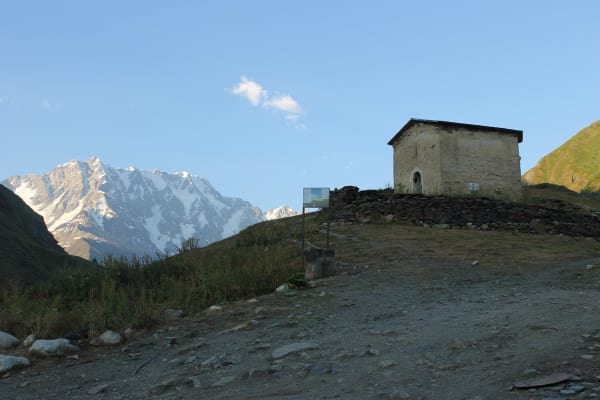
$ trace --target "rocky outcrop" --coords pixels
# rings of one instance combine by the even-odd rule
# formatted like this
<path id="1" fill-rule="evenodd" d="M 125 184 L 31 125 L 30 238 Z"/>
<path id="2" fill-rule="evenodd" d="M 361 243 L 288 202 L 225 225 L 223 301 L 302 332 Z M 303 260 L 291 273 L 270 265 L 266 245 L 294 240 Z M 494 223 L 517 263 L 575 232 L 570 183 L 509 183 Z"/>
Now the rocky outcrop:
<path id="1" fill-rule="evenodd" d="M 572 236 L 592 237 L 600 240 L 600 218 L 592 214 L 586 213 L 568 203 L 559 201 L 548 201 L 542 206 L 484 198 L 411 195 L 394 194 L 392 190 L 371 190 L 359 191 L 358 187 L 348 186 L 332 192 L 330 196 L 332 221 L 337 222 L 370 222 L 383 221 L 441 228 L 509 230 L 532 233 L 562 234 Z"/>

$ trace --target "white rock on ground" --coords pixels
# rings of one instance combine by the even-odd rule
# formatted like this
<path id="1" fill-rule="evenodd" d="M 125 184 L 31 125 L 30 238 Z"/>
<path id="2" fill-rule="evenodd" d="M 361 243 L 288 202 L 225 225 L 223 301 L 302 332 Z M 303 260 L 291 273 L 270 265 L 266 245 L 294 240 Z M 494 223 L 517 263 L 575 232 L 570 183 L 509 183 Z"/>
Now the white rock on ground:
<path id="1" fill-rule="evenodd" d="M 272 354 L 272 358 L 275 359 L 281 358 L 291 354 L 307 350 L 313 349 L 317 347 L 314 343 L 308 342 L 297 342 L 299 343 L 294 343 L 287 345 L 282 346 L 277 348 L 273 350 Z"/>
<path id="2" fill-rule="evenodd" d="M 29 347 L 37 340 L 37 336 L 34 334 L 30 334 L 24 339 L 23 344 L 24 347 Z"/>
<path id="3" fill-rule="evenodd" d="M 27 358 L 14 356 L 2 355 L 0 353 L 0 374 L 1 374 L 15 368 L 22 367 L 30 366 L 30 362 Z"/>
<path id="4" fill-rule="evenodd" d="M 18 345 L 20 341 L 14 336 L 8 333 L 1 331 L 0 332 L 0 349 L 6 349 L 17 346 Z"/>
<path id="5" fill-rule="evenodd" d="M 64 338 L 49 340 L 39 339 L 34 342 L 28 351 L 32 354 L 45 357 L 50 356 L 62 356 L 66 352 L 80 350 L 77 346 L 71 344 L 69 340 Z"/>
<path id="6" fill-rule="evenodd" d="M 111 330 L 107 330 L 98 337 L 98 344 L 103 345 L 115 345 L 121 343 L 123 339 L 121 335 L 120 334 L 116 332 Z"/>

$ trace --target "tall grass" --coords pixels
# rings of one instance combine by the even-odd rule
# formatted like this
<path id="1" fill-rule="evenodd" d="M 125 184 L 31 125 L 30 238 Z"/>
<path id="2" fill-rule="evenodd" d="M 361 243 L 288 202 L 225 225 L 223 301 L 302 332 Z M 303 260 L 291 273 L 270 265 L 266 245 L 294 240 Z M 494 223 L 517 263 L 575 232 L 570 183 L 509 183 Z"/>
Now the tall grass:
<path id="1" fill-rule="evenodd" d="M 105 329 L 121 330 L 127 327 L 148 328 L 158 321 L 166 308 L 177 308 L 192 313 L 205 309 L 208 305 L 259 295 L 272 291 L 294 273 L 301 271 L 299 219 L 295 221 L 275 221 L 252 226 L 234 237 L 204 248 L 197 248 L 194 241 L 183 243 L 178 254 L 171 256 L 159 255 L 155 257 L 131 258 L 119 258 L 108 256 L 95 267 L 83 269 L 63 269 L 53 273 L 48 281 L 24 289 L 12 284 L 0 290 L 0 329 L 22 337 L 30 333 L 43 337 L 60 337 L 70 331 L 87 327 L 95 334 Z"/>

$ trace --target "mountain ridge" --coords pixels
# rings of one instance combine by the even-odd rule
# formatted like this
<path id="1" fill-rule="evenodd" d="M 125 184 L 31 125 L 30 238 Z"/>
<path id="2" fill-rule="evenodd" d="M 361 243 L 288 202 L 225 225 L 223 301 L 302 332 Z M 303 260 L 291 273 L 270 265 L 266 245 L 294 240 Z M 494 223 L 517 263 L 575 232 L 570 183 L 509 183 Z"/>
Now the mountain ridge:
<path id="1" fill-rule="evenodd" d="M 598 120 L 578 132 L 556 149 L 539 160 L 537 164 L 523 175 L 523 180 L 529 185 L 535 184 L 548 183 L 562 186 L 577 192 L 600 192 L 600 120 Z"/>
<path id="2" fill-rule="evenodd" d="M 83 260 L 68 255 L 47 229 L 41 216 L 33 211 L 24 201 L 7 188 L 0 184 L 0 285 L 10 282 L 16 282 L 20 285 L 27 285 L 47 278 L 51 272 L 62 267 L 84 264 Z"/>
<path id="3" fill-rule="evenodd" d="M 186 239 L 194 237 L 203 245 L 228 237 L 249 225 L 265 220 L 262 212 L 243 199 L 223 196 L 204 178 L 185 172 L 167 173 L 156 169 L 149 171 L 133 167 L 113 168 L 95 156 L 85 161 L 71 160 L 42 175 L 13 176 L 1 182 L 26 202 L 30 207 L 43 216 L 49 229 L 68 252 L 88 259 L 101 258 L 108 254 L 129 256 L 173 252 Z"/>

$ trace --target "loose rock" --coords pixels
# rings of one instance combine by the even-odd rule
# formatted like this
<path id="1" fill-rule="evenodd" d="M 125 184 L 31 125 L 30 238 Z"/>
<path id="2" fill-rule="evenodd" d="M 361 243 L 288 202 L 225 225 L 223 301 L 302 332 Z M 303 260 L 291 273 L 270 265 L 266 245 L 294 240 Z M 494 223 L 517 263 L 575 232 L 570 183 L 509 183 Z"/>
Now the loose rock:
<path id="1" fill-rule="evenodd" d="M 33 334 L 30 334 L 24 339 L 23 344 L 24 347 L 30 347 L 36 339 L 37 341 L 37 336 Z"/>
<path id="2" fill-rule="evenodd" d="M 97 386 L 96 386 L 88 390 L 88 394 L 92 395 L 97 394 L 103 393 L 104 392 L 108 389 L 109 385 L 107 384 L 102 384 Z"/>
<path id="3" fill-rule="evenodd" d="M 233 376 L 226 376 L 224 377 L 223 377 L 214 383 L 213 384 L 212 386 L 215 387 L 221 387 L 226 385 L 234 381 L 235 377 Z"/>
<path id="4" fill-rule="evenodd" d="M 61 338 L 59 339 L 49 340 L 39 339 L 34 342 L 28 351 L 34 355 L 45 357 L 52 356 L 61 356 L 70 351 L 76 351 L 80 349 L 76 346 L 71 344 L 68 339 Z"/>
<path id="5" fill-rule="evenodd" d="M 11 370 L 16 368 L 29 366 L 30 362 L 27 358 L 21 357 L 4 355 L 0 355 L 0 374 Z"/>
<path id="6" fill-rule="evenodd" d="M 118 333 L 110 330 L 107 330 L 97 338 L 97 344 L 102 345 L 113 345 L 120 344 L 123 340 L 122 336 Z"/>
<path id="7" fill-rule="evenodd" d="M 14 336 L 8 333 L 0 331 L 0 349 L 6 349 L 17 346 L 18 345 L 20 341 Z"/>
<path id="8" fill-rule="evenodd" d="M 272 355 L 272 359 L 277 359 L 282 358 L 288 355 L 306 350 L 314 349 L 318 346 L 310 342 L 297 342 L 299 343 L 294 343 L 287 345 L 282 346 L 277 348 L 273 350 Z"/>

